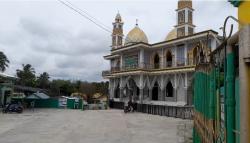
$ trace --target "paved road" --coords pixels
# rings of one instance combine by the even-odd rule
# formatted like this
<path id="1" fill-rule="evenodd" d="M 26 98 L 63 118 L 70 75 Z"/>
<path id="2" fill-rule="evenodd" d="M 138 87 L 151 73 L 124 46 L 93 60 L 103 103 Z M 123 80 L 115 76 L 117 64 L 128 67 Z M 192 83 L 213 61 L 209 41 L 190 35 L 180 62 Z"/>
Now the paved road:
<path id="1" fill-rule="evenodd" d="M 124 114 L 121 110 L 91 110 L 87 111 L 56 109 L 38 109 L 34 112 L 30 111 L 26 111 L 22 114 L 0 114 L 0 143 L 177 143 L 177 124 L 183 120 L 139 113 Z"/>

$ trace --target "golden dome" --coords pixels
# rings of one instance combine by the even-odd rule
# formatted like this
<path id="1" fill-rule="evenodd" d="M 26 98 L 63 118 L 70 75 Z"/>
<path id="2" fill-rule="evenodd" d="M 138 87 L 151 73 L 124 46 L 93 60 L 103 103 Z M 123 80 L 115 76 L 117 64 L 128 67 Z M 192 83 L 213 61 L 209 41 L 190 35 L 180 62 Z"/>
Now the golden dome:
<path id="1" fill-rule="evenodd" d="M 125 40 L 125 44 L 123 45 L 127 45 L 140 42 L 148 43 L 148 39 L 146 35 L 138 26 L 137 24 L 127 35 Z"/>
<path id="2" fill-rule="evenodd" d="M 177 31 L 174 27 L 174 29 L 170 31 L 167 35 L 165 39 L 165 41 L 169 41 L 170 40 L 178 38 L 177 37 Z"/>

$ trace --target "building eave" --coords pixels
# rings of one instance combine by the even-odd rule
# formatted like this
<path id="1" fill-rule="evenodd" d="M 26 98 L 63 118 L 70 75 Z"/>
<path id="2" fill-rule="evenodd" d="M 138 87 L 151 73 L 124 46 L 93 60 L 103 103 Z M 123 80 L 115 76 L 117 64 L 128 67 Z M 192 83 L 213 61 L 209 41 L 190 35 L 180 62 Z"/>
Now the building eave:
<path id="1" fill-rule="evenodd" d="M 176 44 L 176 43 L 185 41 L 198 38 L 201 37 L 207 36 L 207 34 L 211 34 L 209 35 L 215 34 L 217 35 L 218 33 L 216 31 L 212 30 L 207 30 L 205 31 L 199 32 L 194 34 L 178 38 L 169 40 L 167 41 L 165 41 L 157 43 L 151 45 L 153 49 L 154 48 L 159 47 L 167 45 Z"/>
<path id="2" fill-rule="evenodd" d="M 133 44 L 121 47 L 122 48 L 113 49 L 111 50 L 111 54 L 113 54 L 117 53 L 131 49 L 137 48 L 138 47 L 145 48 L 149 48 L 150 46 L 150 44 L 145 43 L 141 42 L 139 43 Z"/>
<path id="3" fill-rule="evenodd" d="M 194 72 L 195 70 L 195 65 L 192 66 L 178 67 L 171 68 L 157 69 L 148 70 L 144 69 L 138 69 L 123 71 L 112 73 L 108 75 L 103 77 L 103 78 L 107 79 L 109 78 L 113 78 L 121 76 L 133 75 L 144 74 L 149 75 L 153 75 L 170 74 L 179 73 L 190 72 Z"/>
<path id="4" fill-rule="evenodd" d="M 107 55 L 102 57 L 104 57 L 104 59 L 108 60 L 116 58 L 119 58 L 121 56 L 119 55 Z"/>

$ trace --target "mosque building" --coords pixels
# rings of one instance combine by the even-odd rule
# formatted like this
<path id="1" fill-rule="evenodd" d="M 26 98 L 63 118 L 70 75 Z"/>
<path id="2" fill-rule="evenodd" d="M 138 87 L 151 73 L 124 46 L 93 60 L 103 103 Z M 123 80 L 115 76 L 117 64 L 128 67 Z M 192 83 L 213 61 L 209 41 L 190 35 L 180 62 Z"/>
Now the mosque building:
<path id="1" fill-rule="evenodd" d="M 194 11 L 191 0 L 179 0 L 177 9 L 176 10 L 177 19 L 176 24 L 172 30 L 168 33 L 162 42 L 154 43 L 149 43 L 147 36 L 137 23 L 133 29 L 129 32 L 124 41 L 123 27 L 124 23 L 120 14 L 117 14 L 113 23 L 112 44 L 111 54 L 104 56 L 105 59 L 110 61 L 110 69 L 107 71 L 103 71 L 102 75 L 104 78 L 109 80 L 109 98 L 115 102 L 122 102 L 125 100 L 131 99 L 135 102 L 141 104 L 183 106 L 192 104 L 192 82 L 193 76 L 197 63 L 208 59 L 209 53 L 215 49 L 220 43 L 220 38 L 217 32 L 212 30 L 208 30 L 200 32 L 195 32 L 195 26 L 193 23 L 193 13 Z"/>

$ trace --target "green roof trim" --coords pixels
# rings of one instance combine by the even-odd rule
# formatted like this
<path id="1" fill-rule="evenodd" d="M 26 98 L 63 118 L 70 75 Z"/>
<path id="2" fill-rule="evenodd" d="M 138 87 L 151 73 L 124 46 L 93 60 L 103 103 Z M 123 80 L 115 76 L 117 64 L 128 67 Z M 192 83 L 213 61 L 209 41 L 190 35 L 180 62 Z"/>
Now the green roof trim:
<path id="1" fill-rule="evenodd" d="M 235 6 L 233 7 L 238 7 L 243 1 L 244 0 L 227 0 L 233 5 Z"/>

